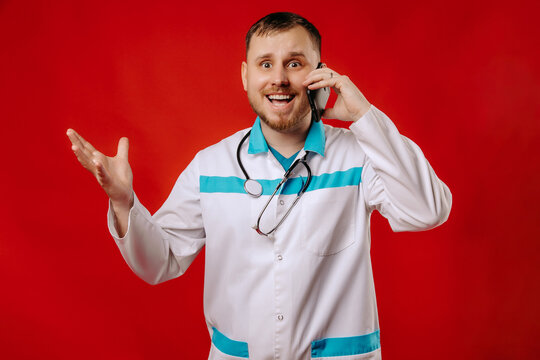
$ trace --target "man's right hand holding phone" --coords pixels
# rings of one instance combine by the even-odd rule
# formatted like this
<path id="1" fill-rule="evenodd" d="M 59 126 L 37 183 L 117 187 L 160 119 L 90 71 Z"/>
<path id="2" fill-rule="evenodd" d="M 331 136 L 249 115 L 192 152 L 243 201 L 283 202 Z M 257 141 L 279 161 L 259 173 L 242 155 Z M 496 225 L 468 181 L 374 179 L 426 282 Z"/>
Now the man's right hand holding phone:
<path id="1" fill-rule="evenodd" d="M 348 77 L 337 73 L 323 64 L 321 68 L 316 69 L 309 74 L 303 84 L 310 90 L 320 89 L 326 87 L 331 87 L 336 93 L 338 97 L 333 107 L 325 109 L 322 116 L 329 119 L 336 119 L 344 121 L 355 121 L 361 118 L 369 109 L 371 105 L 362 93 Z"/>

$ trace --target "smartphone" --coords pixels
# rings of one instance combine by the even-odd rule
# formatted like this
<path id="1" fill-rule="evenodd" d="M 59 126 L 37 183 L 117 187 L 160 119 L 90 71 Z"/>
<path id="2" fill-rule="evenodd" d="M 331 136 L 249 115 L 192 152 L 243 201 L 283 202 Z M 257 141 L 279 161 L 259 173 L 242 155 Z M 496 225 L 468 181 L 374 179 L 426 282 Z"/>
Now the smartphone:
<path id="1" fill-rule="evenodd" d="M 328 87 L 318 89 L 314 90 L 307 89 L 307 93 L 312 112 L 312 119 L 317 122 L 321 120 L 321 116 L 324 110 L 330 95 L 330 88 Z M 316 69 L 322 68 L 322 64 L 320 61 Z"/>

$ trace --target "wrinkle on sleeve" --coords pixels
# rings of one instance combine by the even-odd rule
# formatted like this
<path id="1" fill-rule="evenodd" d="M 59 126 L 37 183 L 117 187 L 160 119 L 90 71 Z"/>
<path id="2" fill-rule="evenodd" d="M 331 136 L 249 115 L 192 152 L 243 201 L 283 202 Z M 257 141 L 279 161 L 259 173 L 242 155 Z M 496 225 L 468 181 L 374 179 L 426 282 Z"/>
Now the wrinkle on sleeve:
<path id="1" fill-rule="evenodd" d="M 205 238 L 204 225 L 202 221 L 202 211 L 200 206 L 198 165 L 197 167 L 197 156 L 178 178 L 168 198 L 159 210 L 152 216 L 135 195 L 134 204 L 129 214 L 128 227 L 125 237 L 119 238 L 115 226 L 115 218 L 110 206 L 108 216 L 108 222 L 109 230 L 128 266 L 142 279 L 151 284 L 157 284 L 182 275 L 188 268 L 205 244 Z"/>

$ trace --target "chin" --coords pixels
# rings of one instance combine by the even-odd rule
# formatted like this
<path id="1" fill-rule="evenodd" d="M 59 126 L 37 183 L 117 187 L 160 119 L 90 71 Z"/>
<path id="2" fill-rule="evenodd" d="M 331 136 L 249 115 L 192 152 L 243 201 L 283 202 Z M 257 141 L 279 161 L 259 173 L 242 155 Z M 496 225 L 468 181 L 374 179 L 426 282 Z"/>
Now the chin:
<path id="1" fill-rule="evenodd" d="M 282 132 L 286 132 L 293 131 L 300 127 L 303 121 L 301 117 L 288 118 L 284 119 L 278 118 L 280 119 L 272 119 L 272 117 L 268 117 L 263 114 L 258 115 L 264 123 L 272 129 L 278 131 Z"/>

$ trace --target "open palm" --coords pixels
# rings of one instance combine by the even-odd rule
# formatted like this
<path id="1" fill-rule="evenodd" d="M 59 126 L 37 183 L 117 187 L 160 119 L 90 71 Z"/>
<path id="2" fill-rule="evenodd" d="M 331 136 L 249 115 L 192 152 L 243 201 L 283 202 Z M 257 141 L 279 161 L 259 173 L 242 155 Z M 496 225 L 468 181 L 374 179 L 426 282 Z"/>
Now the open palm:
<path id="1" fill-rule="evenodd" d="M 68 129 L 67 134 L 72 144 L 72 149 L 82 166 L 92 173 L 111 200 L 112 204 L 121 204 L 125 206 L 130 207 L 133 200 L 133 191 L 132 187 L 133 175 L 128 159 L 129 141 L 124 137 L 119 140 L 117 154 L 113 157 L 106 156 L 97 150 L 73 129 Z"/>

